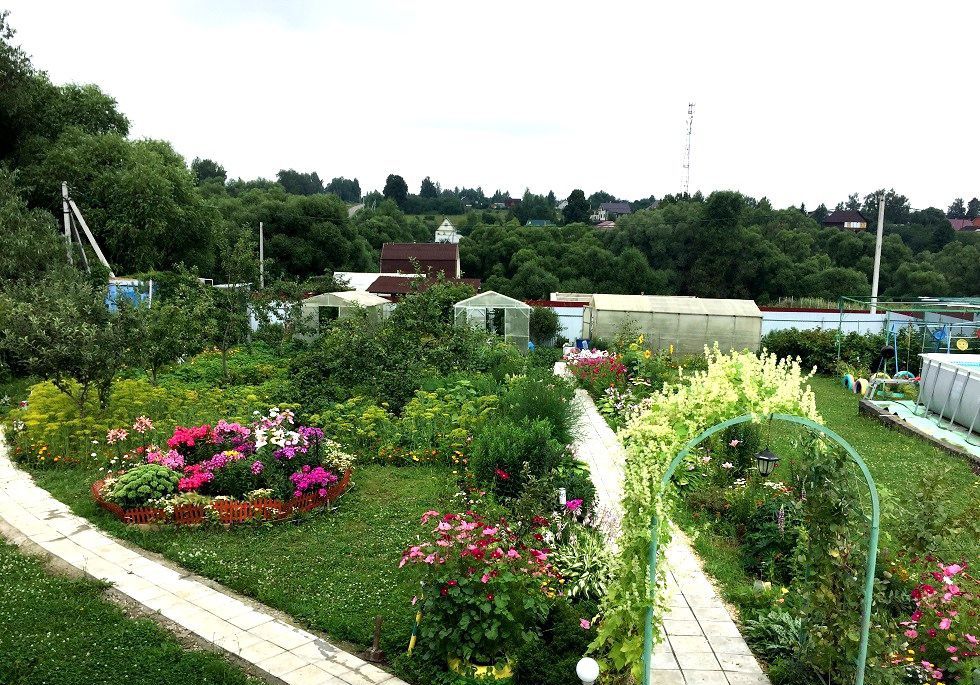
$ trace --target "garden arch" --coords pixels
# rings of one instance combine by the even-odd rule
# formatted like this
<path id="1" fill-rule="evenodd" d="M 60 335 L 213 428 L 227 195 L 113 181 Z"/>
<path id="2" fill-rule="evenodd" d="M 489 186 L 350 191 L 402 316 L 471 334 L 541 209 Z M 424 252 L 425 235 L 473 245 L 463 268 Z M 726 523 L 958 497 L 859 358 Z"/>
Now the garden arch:
<path id="1" fill-rule="evenodd" d="M 868 468 L 855 449 L 836 432 L 807 418 L 786 414 L 775 413 L 768 415 L 769 421 L 776 420 L 801 425 L 829 438 L 844 449 L 853 462 L 857 464 L 869 489 L 872 510 L 864 593 L 859 650 L 856 662 L 856 685 L 863 685 L 867 652 L 880 521 L 880 508 L 876 486 Z M 709 437 L 729 427 L 752 421 L 758 416 L 751 414 L 746 414 L 711 426 L 687 443 L 673 459 L 661 480 L 659 494 L 663 493 L 679 464 L 692 450 Z M 651 677 L 650 672 L 653 642 L 653 603 L 647 610 L 644 628 L 643 683 L 649 685 Z M 657 567 L 660 521 L 655 511 L 651 521 L 651 540 L 648 558 L 650 584 L 655 587 Z"/>

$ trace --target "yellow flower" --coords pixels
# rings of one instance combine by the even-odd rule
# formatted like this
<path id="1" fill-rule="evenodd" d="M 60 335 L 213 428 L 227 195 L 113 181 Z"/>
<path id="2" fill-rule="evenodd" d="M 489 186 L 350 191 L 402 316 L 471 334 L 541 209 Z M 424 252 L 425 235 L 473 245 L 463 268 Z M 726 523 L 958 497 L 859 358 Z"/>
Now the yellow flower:
<path id="1" fill-rule="evenodd" d="M 644 351 L 643 355 L 645 359 L 650 359 L 650 358 L 652 355 L 651 351 L 649 349 Z"/>
<path id="2" fill-rule="evenodd" d="M 637 339 L 637 343 L 641 345 L 642 345 L 644 341 L 644 337 L 641 333 Z"/>

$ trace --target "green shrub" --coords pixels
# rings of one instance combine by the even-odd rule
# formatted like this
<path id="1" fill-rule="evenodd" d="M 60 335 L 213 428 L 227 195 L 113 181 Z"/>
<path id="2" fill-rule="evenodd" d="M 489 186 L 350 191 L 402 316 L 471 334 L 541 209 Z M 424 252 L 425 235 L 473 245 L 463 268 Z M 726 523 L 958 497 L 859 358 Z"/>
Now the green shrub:
<path id="1" fill-rule="evenodd" d="M 529 476 L 540 477 L 551 472 L 561 461 L 566 448 L 552 436 L 552 424 L 546 420 L 531 421 L 526 419 L 517 422 L 501 417 L 487 425 L 474 441 L 471 465 L 478 481 L 486 485 L 501 497 L 512 498 L 519 496 L 527 484 Z"/>
<path id="2" fill-rule="evenodd" d="M 544 628 L 542 637 L 523 648 L 517 655 L 513 681 L 514 685 L 568 685 L 577 681 L 575 669 L 578 662 L 587 653 L 589 644 L 595 635 L 595 628 L 583 628 L 582 620 L 591 623 L 598 612 L 597 604 L 587 601 L 572 603 L 560 599 L 552 608 Z"/>
<path id="3" fill-rule="evenodd" d="M 529 327 L 529 332 L 530 340 L 537 346 L 542 346 L 553 345 L 560 327 L 560 322 L 558 314 L 552 309 L 548 307 L 533 307 L 530 314 Z"/>
<path id="4" fill-rule="evenodd" d="M 501 415 L 515 422 L 545 420 L 551 424 L 553 437 L 563 444 L 570 444 L 574 439 L 573 430 L 577 416 L 573 403 L 574 395 L 574 387 L 571 382 L 556 376 L 552 372 L 534 371 L 525 376 L 516 377 L 509 384 L 500 401 Z"/>
<path id="5" fill-rule="evenodd" d="M 779 358 L 801 358 L 801 367 L 806 371 L 816 366 L 818 373 L 835 374 L 837 366 L 837 341 L 838 331 L 831 329 L 800 329 L 793 328 L 773 331 L 762 338 L 762 347 Z M 852 331 L 841 338 L 841 360 L 857 368 L 869 368 L 887 342 L 883 333 L 874 333 L 860 334 Z"/>
<path id="6" fill-rule="evenodd" d="M 131 469 L 118 478 L 112 486 L 107 498 L 125 507 L 137 507 L 145 505 L 149 500 L 157 499 L 176 492 L 180 478 L 178 473 L 166 467 L 156 464 L 144 464 Z"/>

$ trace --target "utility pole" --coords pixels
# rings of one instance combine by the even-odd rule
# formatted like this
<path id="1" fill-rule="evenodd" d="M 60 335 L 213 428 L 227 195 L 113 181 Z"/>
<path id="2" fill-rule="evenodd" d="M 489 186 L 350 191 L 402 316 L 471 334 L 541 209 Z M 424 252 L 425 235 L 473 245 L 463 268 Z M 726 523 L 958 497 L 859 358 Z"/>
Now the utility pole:
<path id="1" fill-rule="evenodd" d="M 264 233 L 263 222 L 260 220 L 259 229 L 259 241 L 260 273 L 260 289 L 264 289 Z"/>
<path id="2" fill-rule="evenodd" d="M 871 314 L 877 314 L 877 305 L 882 244 L 885 202 L 885 194 L 883 191 L 879 197 L 876 244 L 875 251 L 873 274 L 871 305 Z"/>
<path id="3" fill-rule="evenodd" d="M 64 234 L 66 245 L 68 260 L 70 265 L 74 264 L 72 253 L 72 239 L 70 218 L 69 199 L 67 182 L 62 182 L 62 187 Z"/>

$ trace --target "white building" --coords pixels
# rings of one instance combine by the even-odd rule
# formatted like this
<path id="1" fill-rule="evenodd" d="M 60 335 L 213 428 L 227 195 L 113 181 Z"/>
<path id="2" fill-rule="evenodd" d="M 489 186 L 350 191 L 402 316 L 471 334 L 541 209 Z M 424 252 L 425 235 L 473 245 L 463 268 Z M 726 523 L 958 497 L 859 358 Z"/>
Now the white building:
<path id="1" fill-rule="evenodd" d="M 455 244 L 459 243 L 461 237 L 454 225 L 450 222 L 448 218 L 445 218 L 442 224 L 436 229 L 435 233 L 434 242 L 439 243 L 450 243 Z"/>

